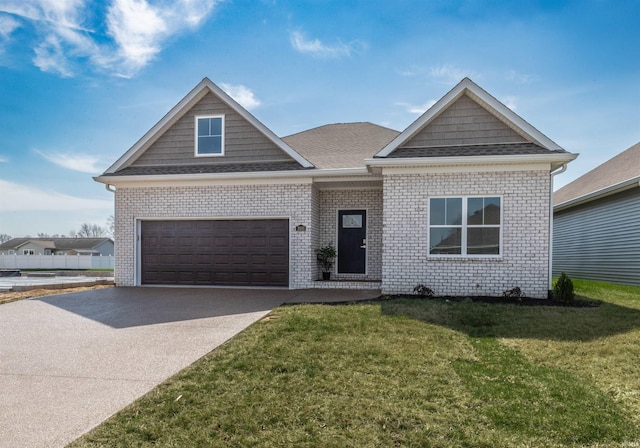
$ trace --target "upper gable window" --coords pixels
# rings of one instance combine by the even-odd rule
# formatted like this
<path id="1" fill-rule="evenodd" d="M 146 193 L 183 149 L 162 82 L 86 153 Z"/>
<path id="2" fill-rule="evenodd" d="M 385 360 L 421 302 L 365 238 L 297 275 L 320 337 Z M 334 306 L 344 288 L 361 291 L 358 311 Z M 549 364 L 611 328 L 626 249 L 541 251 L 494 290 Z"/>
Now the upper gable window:
<path id="1" fill-rule="evenodd" d="M 224 115 L 215 115 L 213 116 L 196 116 L 196 147 L 195 156 L 219 156 L 224 155 Z"/>

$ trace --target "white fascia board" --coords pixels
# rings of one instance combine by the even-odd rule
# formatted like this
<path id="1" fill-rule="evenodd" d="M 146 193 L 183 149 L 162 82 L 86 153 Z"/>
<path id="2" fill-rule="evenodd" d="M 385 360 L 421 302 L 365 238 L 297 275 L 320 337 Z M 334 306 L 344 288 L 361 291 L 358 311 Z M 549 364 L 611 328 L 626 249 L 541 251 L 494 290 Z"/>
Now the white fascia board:
<path id="1" fill-rule="evenodd" d="M 187 106 L 193 101 L 197 99 L 201 99 L 207 93 L 205 92 L 207 78 L 205 78 L 195 87 L 148 131 L 124 154 L 111 166 L 104 173 L 113 173 L 125 165 L 130 160 L 136 156 L 138 152 L 145 148 L 150 141 L 157 135 L 168 125 L 181 116 L 181 112 L 186 110 Z"/>
<path id="2" fill-rule="evenodd" d="M 508 120 L 530 137 L 541 146 L 551 151 L 559 151 L 564 149 L 530 124 L 521 117 L 480 87 L 472 83 L 473 87 L 468 88 L 470 92 L 471 92 L 497 112 Z"/>
<path id="3" fill-rule="evenodd" d="M 113 173 L 124 166 L 141 151 L 146 149 L 147 145 L 164 129 L 182 116 L 188 109 L 191 104 L 205 96 L 208 91 L 210 91 L 217 96 L 237 113 L 250 123 L 281 149 L 304 167 L 307 168 L 313 168 L 312 164 L 289 146 L 243 107 L 210 80 L 206 77 L 195 87 L 121 157 L 110 167 L 104 173 Z"/>
<path id="4" fill-rule="evenodd" d="M 293 149 L 249 112 L 209 79 L 205 78 L 203 81 L 210 90 L 230 106 L 236 112 L 248 121 L 281 149 L 304 167 L 312 169 L 313 165 Z"/>
<path id="5" fill-rule="evenodd" d="M 554 211 L 559 211 L 602 198 L 617 193 L 636 187 L 640 187 L 640 177 L 637 177 L 630 179 L 605 188 L 583 195 L 553 206 Z"/>
<path id="6" fill-rule="evenodd" d="M 366 168 L 357 168 L 353 169 L 321 169 L 290 171 L 280 171 L 233 173 L 206 173 L 171 175 L 100 176 L 92 178 L 97 182 L 115 186 L 142 186 L 187 184 L 191 185 L 198 184 L 269 184 L 286 183 L 309 184 L 326 178 L 328 182 L 334 180 L 364 181 L 377 180 Z"/>
<path id="7" fill-rule="evenodd" d="M 467 91 L 479 99 L 527 135 L 528 135 L 537 143 L 543 147 L 552 151 L 563 150 L 562 148 L 531 125 L 468 78 L 465 78 L 439 100 L 421 116 L 376 154 L 376 157 L 386 157 L 399 147 L 404 143 L 412 138 L 415 134 L 436 117 L 450 105 Z"/>
<path id="8" fill-rule="evenodd" d="M 425 157 L 403 158 L 386 158 L 366 159 L 365 162 L 369 167 L 391 167 L 414 166 L 440 166 L 449 165 L 453 166 L 499 164 L 545 163 L 560 164 L 569 162 L 577 157 L 577 154 L 567 153 L 552 153 L 548 154 L 510 155 L 494 155 L 462 157 L 458 156 L 452 157 Z"/>
<path id="9" fill-rule="evenodd" d="M 446 94 L 422 115 L 412 123 L 403 131 L 390 142 L 380 151 L 374 157 L 386 157 L 401 145 L 408 140 L 426 124 L 434 118 L 451 103 L 461 96 L 464 90 L 463 83 L 469 78 L 466 78 L 462 81 Z"/>

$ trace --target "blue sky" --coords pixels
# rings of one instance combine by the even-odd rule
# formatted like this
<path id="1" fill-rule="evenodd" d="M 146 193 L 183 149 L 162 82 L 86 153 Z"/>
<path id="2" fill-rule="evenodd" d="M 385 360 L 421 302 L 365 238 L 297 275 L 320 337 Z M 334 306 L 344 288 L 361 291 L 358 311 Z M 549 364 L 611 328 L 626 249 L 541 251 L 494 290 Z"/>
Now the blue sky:
<path id="1" fill-rule="evenodd" d="M 562 186 L 640 140 L 640 0 L 527 1 L 477 0 L 316 1 L 152 0 L 0 0 L 0 232 L 16 237 L 41 233 L 67 234 L 85 222 L 104 225 L 113 211 L 113 195 L 91 178 L 105 170 L 205 76 L 221 86 L 278 135 L 283 136 L 328 123 L 366 121 L 402 130 L 466 75 L 568 151 L 582 154 L 556 182 Z"/>

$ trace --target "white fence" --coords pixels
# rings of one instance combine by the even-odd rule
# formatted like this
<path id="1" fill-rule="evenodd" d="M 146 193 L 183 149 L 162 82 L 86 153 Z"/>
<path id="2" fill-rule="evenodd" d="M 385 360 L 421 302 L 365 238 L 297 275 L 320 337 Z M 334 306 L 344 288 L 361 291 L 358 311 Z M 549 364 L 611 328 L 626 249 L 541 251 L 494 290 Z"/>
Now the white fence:
<path id="1" fill-rule="evenodd" d="M 0 255 L 0 269 L 79 269 L 83 270 L 90 269 L 114 269 L 114 256 L 69 255 Z"/>

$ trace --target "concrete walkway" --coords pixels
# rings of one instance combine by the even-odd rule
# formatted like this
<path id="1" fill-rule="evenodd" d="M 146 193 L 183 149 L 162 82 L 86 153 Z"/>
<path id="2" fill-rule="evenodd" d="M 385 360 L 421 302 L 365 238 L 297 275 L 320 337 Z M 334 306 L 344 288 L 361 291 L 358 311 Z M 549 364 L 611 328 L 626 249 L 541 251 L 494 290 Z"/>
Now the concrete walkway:
<path id="1" fill-rule="evenodd" d="M 110 288 L 100 290 L 58 295 L 19 301 L 0 305 L 0 437 L 0 447 L 61 447 L 74 440 L 166 379 L 192 363 L 270 312 L 273 308 L 284 303 L 305 303 L 364 300 L 379 297 L 379 291 L 337 290 L 273 290 L 169 288 Z"/>

